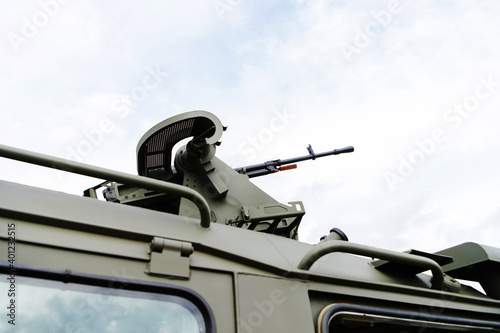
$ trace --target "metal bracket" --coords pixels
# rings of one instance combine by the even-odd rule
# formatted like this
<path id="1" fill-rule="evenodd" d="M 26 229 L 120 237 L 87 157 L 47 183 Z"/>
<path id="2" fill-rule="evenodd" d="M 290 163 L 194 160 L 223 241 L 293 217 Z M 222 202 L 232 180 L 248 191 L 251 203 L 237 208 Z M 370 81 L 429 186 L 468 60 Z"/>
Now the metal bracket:
<path id="1" fill-rule="evenodd" d="M 190 271 L 190 256 L 194 250 L 191 243 L 168 239 L 158 237 L 154 237 L 150 245 L 149 252 L 151 256 L 146 273 L 150 275 L 169 276 L 179 278 L 189 279 Z"/>

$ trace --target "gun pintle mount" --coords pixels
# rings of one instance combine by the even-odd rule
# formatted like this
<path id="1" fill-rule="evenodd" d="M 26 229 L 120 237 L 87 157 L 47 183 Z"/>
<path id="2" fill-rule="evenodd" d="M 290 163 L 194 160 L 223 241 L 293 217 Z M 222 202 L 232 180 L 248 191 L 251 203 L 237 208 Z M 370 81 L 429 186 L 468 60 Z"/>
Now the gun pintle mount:
<path id="1" fill-rule="evenodd" d="M 295 168 L 295 163 L 316 158 L 350 152 L 355 149 L 351 146 L 323 153 L 315 154 L 311 146 L 307 147 L 310 155 L 288 159 L 271 161 L 255 165 L 233 169 L 215 156 L 216 146 L 221 145 L 219 140 L 226 129 L 215 115 L 205 111 L 192 111 L 172 117 L 151 128 L 140 140 L 137 147 L 137 165 L 139 175 L 182 185 L 195 190 L 205 198 L 210 208 L 211 222 L 220 223 L 283 236 L 296 239 L 298 226 L 305 212 L 302 202 L 296 201 L 285 204 L 280 203 L 249 181 L 249 178 Z M 192 201 L 170 194 L 165 194 L 105 181 L 103 194 L 106 200 L 153 209 L 195 218 L 199 218 L 199 211 Z M 194 138 L 179 149 L 172 159 L 172 148 L 182 140 L 190 137 Z"/>

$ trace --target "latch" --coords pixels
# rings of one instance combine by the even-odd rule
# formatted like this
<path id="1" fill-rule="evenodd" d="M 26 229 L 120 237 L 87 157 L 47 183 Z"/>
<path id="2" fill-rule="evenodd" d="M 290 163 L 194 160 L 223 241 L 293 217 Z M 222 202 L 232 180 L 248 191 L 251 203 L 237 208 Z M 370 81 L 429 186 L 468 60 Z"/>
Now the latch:
<path id="1" fill-rule="evenodd" d="M 146 273 L 152 275 L 168 276 L 188 279 L 190 271 L 190 256 L 194 251 L 192 243 L 156 237 L 155 236 L 149 246 L 149 252 L 151 256 Z"/>
<path id="2" fill-rule="evenodd" d="M 241 213 L 243 220 L 243 221 L 247 222 L 250 221 L 250 214 L 249 210 L 247 206 L 242 206 L 241 209 Z"/>

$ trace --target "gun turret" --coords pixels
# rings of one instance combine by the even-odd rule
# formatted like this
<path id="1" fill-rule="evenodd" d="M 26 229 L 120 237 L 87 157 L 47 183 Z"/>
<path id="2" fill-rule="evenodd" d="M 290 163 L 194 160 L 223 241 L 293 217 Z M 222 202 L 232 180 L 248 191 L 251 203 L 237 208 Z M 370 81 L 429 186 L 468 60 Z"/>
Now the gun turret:
<path id="1" fill-rule="evenodd" d="M 250 181 L 249 178 L 297 167 L 294 163 L 330 155 L 352 152 L 355 148 L 347 147 L 327 152 L 316 154 L 309 144 L 309 155 L 300 157 L 271 161 L 261 164 L 234 169 L 216 157 L 216 147 L 220 145 L 220 139 L 226 128 L 216 116 L 206 111 L 192 111 L 172 117 L 154 126 L 140 139 L 137 148 L 137 165 L 139 175 L 185 186 L 199 193 L 208 203 L 210 210 L 210 222 L 274 234 L 296 239 L 298 227 L 305 212 L 302 202 L 294 201 L 283 204 L 277 201 Z M 115 183 L 106 183 L 103 193 L 106 200 L 196 218 L 200 216 L 198 207 L 191 201 L 180 197 Z M 192 138 L 186 145 L 180 148 L 174 156 L 172 150 L 177 143 L 188 138 Z"/>
<path id="2" fill-rule="evenodd" d="M 236 168 L 234 170 L 241 174 L 246 174 L 249 178 L 261 176 L 273 173 L 297 168 L 297 165 L 293 163 L 301 162 L 310 159 L 314 160 L 317 158 L 345 153 L 349 153 L 354 151 L 354 146 L 349 146 L 342 148 L 316 154 L 313 150 L 312 146 L 309 144 L 307 148 L 309 155 L 281 160 L 280 159 L 269 161 L 259 164 Z"/>

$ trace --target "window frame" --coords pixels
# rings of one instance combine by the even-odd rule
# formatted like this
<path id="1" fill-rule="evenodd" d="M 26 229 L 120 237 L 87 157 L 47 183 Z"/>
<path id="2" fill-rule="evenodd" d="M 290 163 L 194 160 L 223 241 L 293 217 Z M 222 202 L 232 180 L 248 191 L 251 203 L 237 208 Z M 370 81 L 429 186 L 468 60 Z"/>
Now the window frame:
<path id="1" fill-rule="evenodd" d="M 145 293 L 167 295 L 180 297 L 192 303 L 201 313 L 207 333 L 216 333 L 216 326 L 214 314 L 206 300 L 196 292 L 188 288 L 174 285 L 138 280 L 132 280 L 105 276 L 75 272 L 68 270 L 63 271 L 17 264 L 13 269 L 8 262 L 0 261 L 0 274 L 15 275 L 15 276 L 40 279 L 65 283 L 72 283 L 84 286 L 89 286 L 105 288 L 112 290 L 116 290 L 118 296 L 120 290 L 133 291 Z"/>
<path id="2" fill-rule="evenodd" d="M 323 309 L 318 317 L 317 326 L 318 332 L 323 333 L 330 333 L 330 321 L 336 316 L 349 315 L 359 315 L 365 318 L 378 318 L 393 319 L 395 323 L 407 322 L 411 326 L 416 323 L 426 324 L 430 327 L 441 325 L 447 325 L 465 328 L 466 327 L 471 327 L 477 330 L 487 331 L 484 329 L 488 327 L 490 332 L 496 332 L 500 330 L 500 322 L 473 319 L 461 317 L 454 317 L 442 315 L 429 314 L 421 312 L 398 310 L 377 307 L 343 303 L 335 303 L 327 306 Z"/>

